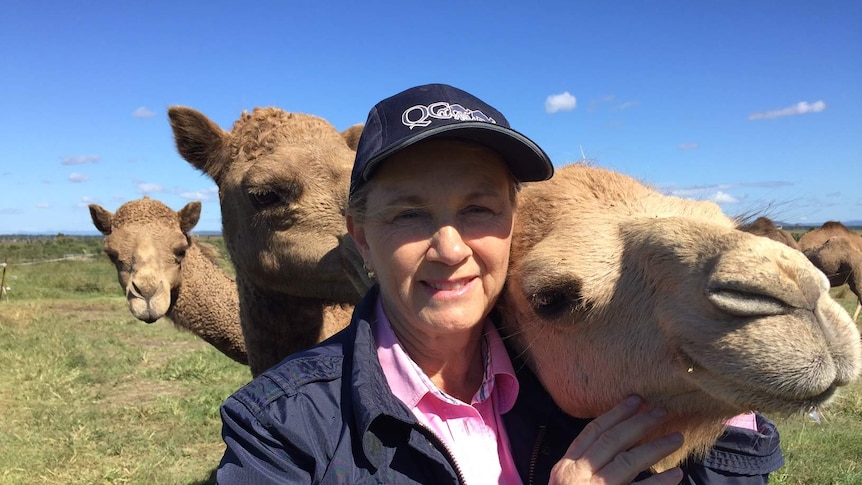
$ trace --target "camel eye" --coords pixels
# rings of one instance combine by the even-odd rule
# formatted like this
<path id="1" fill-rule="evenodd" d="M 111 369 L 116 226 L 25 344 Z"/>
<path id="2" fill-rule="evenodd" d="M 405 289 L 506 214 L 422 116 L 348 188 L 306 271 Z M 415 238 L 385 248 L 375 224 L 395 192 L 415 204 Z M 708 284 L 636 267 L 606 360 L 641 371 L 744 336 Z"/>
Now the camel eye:
<path id="1" fill-rule="evenodd" d="M 105 249 L 104 251 L 112 263 L 116 265 L 118 262 L 119 257 L 118 252 L 109 249 Z"/>
<path id="2" fill-rule="evenodd" d="M 269 184 L 261 186 L 252 186 L 246 187 L 246 191 L 251 202 L 257 210 L 269 208 L 281 204 L 289 205 L 298 201 L 302 195 L 303 191 L 302 185 L 294 181 L 278 183 L 276 186 Z"/>
<path id="3" fill-rule="evenodd" d="M 254 191 L 256 192 L 249 192 L 249 198 L 257 210 L 277 204 L 280 200 L 278 193 L 271 191 L 264 191 L 260 192 Z"/>
<path id="4" fill-rule="evenodd" d="M 544 319 L 555 319 L 567 314 L 582 313 L 589 312 L 592 307 L 590 303 L 583 298 L 580 283 L 575 281 L 567 281 L 544 288 L 533 294 L 530 299 L 532 307 L 537 314 Z"/>
<path id="5" fill-rule="evenodd" d="M 187 249 L 186 247 L 178 247 L 173 250 L 174 254 L 175 257 L 178 262 L 180 262 L 184 259 L 186 255 Z"/>

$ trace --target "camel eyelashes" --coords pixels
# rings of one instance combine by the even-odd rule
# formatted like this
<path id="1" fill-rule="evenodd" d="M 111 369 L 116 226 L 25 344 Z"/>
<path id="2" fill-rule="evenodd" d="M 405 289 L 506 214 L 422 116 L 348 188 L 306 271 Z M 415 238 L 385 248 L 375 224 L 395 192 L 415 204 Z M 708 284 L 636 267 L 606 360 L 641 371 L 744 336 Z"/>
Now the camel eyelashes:
<path id="1" fill-rule="evenodd" d="M 530 298 L 531 305 L 538 315 L 545 319 L 552 319 L 560 317 L 568 313 L 585 313 L 590 311 L 593 305 L 584 299 L 579 282 L 571 280 L 548 286 L 534 293 Z"/>
<path id="2" fill-rule="evenodd" d="M 289 204 L 297 202 L 302 197 L 303 191 L 302 185 L 294 182 L 281 185 L 277 188 L 265 187 L 244 187 L 253 206 L 259 210 L 274 206 L 278 204 Z"/>
<path id="3" fill-rule="evenodd" d="M 264 192 L 249 192 L 249 198 L 256 209 L 262 209 L 277 204 L 281 199 L 276 192 L 268 191 Z"/>

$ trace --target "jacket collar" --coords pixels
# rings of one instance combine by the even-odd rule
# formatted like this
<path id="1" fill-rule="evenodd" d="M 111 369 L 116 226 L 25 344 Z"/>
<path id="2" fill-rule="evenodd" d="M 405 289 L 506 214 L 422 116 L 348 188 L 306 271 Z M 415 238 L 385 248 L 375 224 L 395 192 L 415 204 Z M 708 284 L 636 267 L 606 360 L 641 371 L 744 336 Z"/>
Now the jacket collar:
<path id="1" fill-rule="evenodd" d="M 374 316 L 374 309 L 379 293 L 379 287 L 375 284 L 355 308 L 349 329 L 353 334 L 353 346 L 346 346 L 345 361 L 350 362 L 351 368 L 345 374 L 345 379 L 352 381 L 352 400 L 357 429 L 361 435 L 363 451 L 372 466 L 379 467 L 384 458 L 386 446 L 384 442 L 406 443 L 408 440 L 411 429 L 419 423 L 407 407 L 392 394 L 377 356 L 375 339 L 371 330 Z"/>

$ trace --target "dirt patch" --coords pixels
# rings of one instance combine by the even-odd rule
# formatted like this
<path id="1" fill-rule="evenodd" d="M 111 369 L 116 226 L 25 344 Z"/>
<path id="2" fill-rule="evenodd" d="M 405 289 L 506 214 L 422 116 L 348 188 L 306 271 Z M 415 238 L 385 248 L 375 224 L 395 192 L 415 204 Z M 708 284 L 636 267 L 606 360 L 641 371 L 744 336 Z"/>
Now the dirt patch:
<path id="1" fill-rule="evenodd" d="M 166 381 L 150 379 L 144 379 L 139 376 L 130 376 L 119 382 L 97 386 L 98 392 L 102 397 L 102 403 L 111 408 L 139 407 L 152 402 L 161 397 L 179 397 L 189 392 L 181 381 Z"/>

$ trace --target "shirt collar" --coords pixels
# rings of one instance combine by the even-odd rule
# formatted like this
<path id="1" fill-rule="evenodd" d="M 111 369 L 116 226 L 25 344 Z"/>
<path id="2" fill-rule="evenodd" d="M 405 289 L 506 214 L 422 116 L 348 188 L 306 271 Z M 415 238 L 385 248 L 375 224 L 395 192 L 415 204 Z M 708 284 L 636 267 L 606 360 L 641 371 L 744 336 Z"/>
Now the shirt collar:
<path id="1" fill-rule="evenodd" d="M 437 388 L 406 352 L 398 340 L 383 309 L 381 300 L 378 296 L 374 311 L 375 317 L 372 326 L 379 359 L 385 376 L 394 395 L 412 410 L 427 393 L 431 393 L 440 399 L 452 403 L 461 403 Z M 498 413 L 505 413 L 513 407 L 518 394 L 519 386 L 512 364 L 498 331 L 489 318 L 483 321 L 483 338 L 482 349 L 484 364 L 483 382 L 473 399 L 476 402 L 482 402 L 496 391 L 497 397 Z"/>

